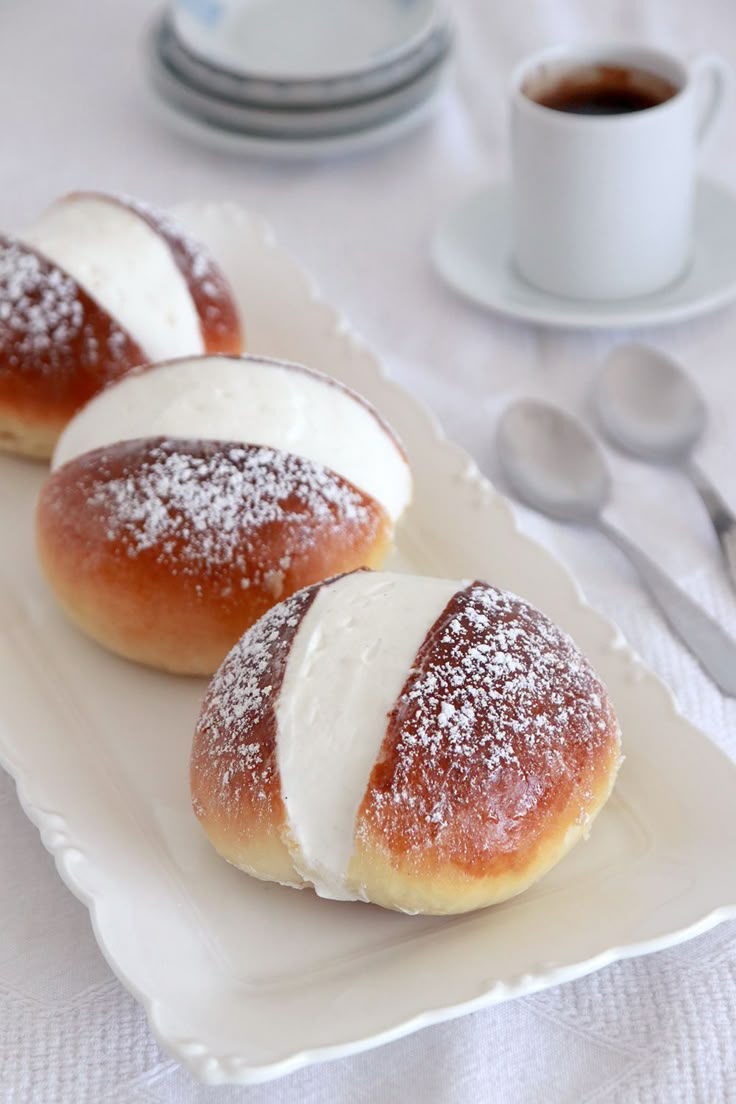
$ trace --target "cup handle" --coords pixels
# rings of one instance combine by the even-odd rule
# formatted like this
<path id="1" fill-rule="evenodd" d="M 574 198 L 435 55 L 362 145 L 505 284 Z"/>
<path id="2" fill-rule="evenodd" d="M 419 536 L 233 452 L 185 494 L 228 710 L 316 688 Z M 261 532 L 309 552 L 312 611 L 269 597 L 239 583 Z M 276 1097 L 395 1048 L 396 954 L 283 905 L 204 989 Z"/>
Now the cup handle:
<path id="1" fill-rule="evenodd" d="M 730 86 L 732 74 L 730 66 L 719 54 L 709 53 L 696 57 L 690 67 L 691 77 L 695 84 L 700 86 L 703 90 L 700 94 L 702 98 L 696 126 L 696 137 L 698 145 L 702 145 L 710 136 L 720 114 Z"/>

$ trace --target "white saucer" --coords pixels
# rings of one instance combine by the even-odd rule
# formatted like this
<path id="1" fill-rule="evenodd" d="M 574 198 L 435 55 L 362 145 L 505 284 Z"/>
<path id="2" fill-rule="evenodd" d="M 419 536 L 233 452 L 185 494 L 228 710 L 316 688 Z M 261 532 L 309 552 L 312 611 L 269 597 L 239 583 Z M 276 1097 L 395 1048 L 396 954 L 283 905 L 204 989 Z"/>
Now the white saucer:
<path id="1" fill-rule="evenodd" d="M 397 140 L 428 122 L 434 115 L 445 85 L 443 80 L 438 87 L 422 102 L 394 118 L 360 130 L 319 138 L 274 138 L 219 127 L 194 118 L 165 101 L 151 88 L 150 104 L 155 113 L 165 125 L 182 136 L 216 152 L 285 161 L 303 161 L 346 156 L 364 152 Z"/>
<path id="2" fill-rule="evenodd" d="M 436 232 L 432 246 L 433 261 L 442 276 L 456 290 L 474 302 L 510 317 L 560 328 L 631 328 L 684 321 L 713 310 L 736 298 L 736 196 L 714 181 L 700 180 L 697 191 L 693 259 L 685 275 L 657 293 L 635 299 L 595 302 L 557 297 L 534 288 L 516 273 L 511 254 L 510 185 L 498 182 L 471 197 L 453 211 Z"/>

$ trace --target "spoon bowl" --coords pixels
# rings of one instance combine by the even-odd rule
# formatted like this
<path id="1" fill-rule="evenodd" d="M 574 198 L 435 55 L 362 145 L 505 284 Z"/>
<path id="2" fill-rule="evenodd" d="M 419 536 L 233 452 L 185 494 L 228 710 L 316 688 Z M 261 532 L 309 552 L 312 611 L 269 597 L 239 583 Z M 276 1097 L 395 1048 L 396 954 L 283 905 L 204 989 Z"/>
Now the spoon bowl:
<path id="1" fill-rule="evenodd" d="M 498 424 L 497 441 L 499 460 L 505 476 L 517 496 L 528 505 L 558 520 L 590 524 L 596 520 L 609 499 L 611 490 L 610 476 L 603 456 L 595 441 L 577 421 L 562 411 L 546 403 L 530 399 L 517 402 L 506 409 Z"/>
<path id="2" fill-rule="evenodd" d="M 599 376 L 593 395 L 599 421 L 605 434 L 619 449 L 642 460 L 676 466 L 692 482 L 711 520 L 732 583 L 736 586 L 736 516 L 710 479 L 692 457 L 693 449 L 704 433 L 707 422 L 706 405 L 695 384 L 676 362 L 659 351 L 644 345 L 632 344 L 617 347 L 608 357 Z"/>
<path id="3" fill-rule="evenodd" d="M 608 357 L 599 376 L 594 395 L 597 416 L 605 433 L 617 447 L 633 456 L 656 463 L 684 464 L 705 430 L 707 419 L 706 406 L 695 384 L 676 362 L 662 352 L 642 344 L 628 344 L 616 347 Z"/>
<path id="4" fill-rule="evenodd" d="M 721 690 L 736 697 L 736 643 L 715 621 L 669 578 L 655 562 L 603 517 L 603 510 L 610 498 L 611 480 L 605 460 L 595 441 L 577 421 L 554 406 L 534 400 L 521 400 L 506 409 L 497 427 L 497 444 L 500 464 L 515 495 L 529 506 L 558 520 L 591 526 L 614 542 L 628 558 L 671 626 Z"/>

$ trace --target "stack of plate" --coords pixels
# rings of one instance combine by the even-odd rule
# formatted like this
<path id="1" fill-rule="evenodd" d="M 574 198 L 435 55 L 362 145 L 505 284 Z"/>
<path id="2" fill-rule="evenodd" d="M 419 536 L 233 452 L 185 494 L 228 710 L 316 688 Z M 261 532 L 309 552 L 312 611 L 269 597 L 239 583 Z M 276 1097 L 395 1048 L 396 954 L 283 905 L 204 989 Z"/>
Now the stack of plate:
<path id="1" fill-rule="evenodd" d="M 380 141 L 425 118 L 435 100 L 448 66 L 452 40 L 448 17 L 440 0 L 180 0 L 156 22 L 147 40 L 148 75 L 168 120 L 195 137 L 226 148 L 280 152 L 313 152 Z"/>

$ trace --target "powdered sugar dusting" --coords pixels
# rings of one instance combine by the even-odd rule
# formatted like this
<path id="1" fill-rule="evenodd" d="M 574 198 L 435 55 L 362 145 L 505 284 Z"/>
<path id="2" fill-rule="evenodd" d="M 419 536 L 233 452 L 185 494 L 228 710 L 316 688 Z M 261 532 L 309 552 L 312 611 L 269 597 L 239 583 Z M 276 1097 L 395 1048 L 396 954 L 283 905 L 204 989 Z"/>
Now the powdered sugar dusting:
<path id="1" fill-rule="evenodd" d="M 96 366 L 101 360 L 116 375 L 115 368 L 129 367 L 131 342 L 125 331 L 104 316 L 106 325 L 93 325 L 88 316 L 88 300 L 72 277 L 19 241 L 0 236 L 0 348 L 5 366 L 19 372 L 28 371 L 56 374 Z M 75 345 L 74 356 L 70 355 L 70 345 Z"/>
<path id="2" fill-rule="evenodd" d="M 244 804 L 251 807 L 257 817 L 270 817 L 272 802 L 278 789 L 275 707 L 293 638 L 314 596 L 314 587 L 299 592 L 264 615 L 241 639 L 231 651 L 212 680 L 199 719 L 192 756 L 193 775 L 205 781 L 197 790 L 209 794 L 209 803 L 219 813 L 238 815 Z M 198 817 L 207 814 L 200 795 L 194 805 Z"/>
<path id="3" fill-rule="evenodd" d="M 584 807 L 596 749 L 618 739 L 616 722 L 601 683 L 571 640 L 540 613 L 520 599 L 480 582 L 457 594 L 429 634 L 392 714 L 384 747 L 369 784 L 360 829 L 363 834 L 384 839 L 391 851 L 409 854 L 432 848 L 462 864 L 513 850 L 529 833 L 529 819 L 543 819 L 554 803 L 565 802 L 576 789 Z"/>
<path id="4" fill-rule="evenodd" d="M 131 559 L 153 550 L 159 563 L 168 564 L 174 571 L 206 577 L 228 564 L 236 574 L 236 585 L 245 590 L 253 583 L 263 584 L 275 600 L 283 591 L 285 575 L 295 558 L 312 546 L 325 526 L 360 531 L 372 524 L 371 513 L 362 494 L 327 468 L 284 451 L 264 447 L 226 443 L 157 439 L 148 439 L 122 443 L 79 458 L 88 465 L 92 456 L 95 475 L 86 500 L 91 511 L 104 519 L 106 540 L 119 543 Z M 285 550 L 276 563 L 267 546 L 260 555 L 260 538 L 277 525 L 283 530 Z"/>

